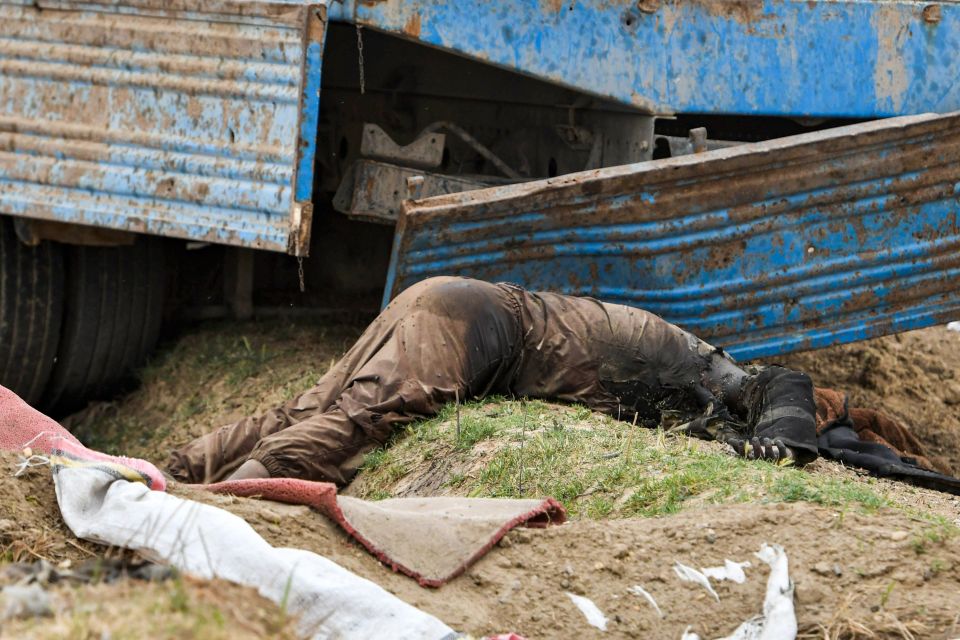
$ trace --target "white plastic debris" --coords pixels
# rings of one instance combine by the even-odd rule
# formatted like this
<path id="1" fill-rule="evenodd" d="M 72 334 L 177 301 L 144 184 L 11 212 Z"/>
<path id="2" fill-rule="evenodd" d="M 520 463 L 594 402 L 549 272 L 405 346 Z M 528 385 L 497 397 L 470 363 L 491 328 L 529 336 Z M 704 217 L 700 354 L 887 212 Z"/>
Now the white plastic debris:
<path id="1" fill-rule="evenodd" d="M 960 321 L 955 321 L 947 324 L 947 329 L 953 331 L 960 332 Z"/>
<path id="2" fill-rule="evenodd" d="M 760 617 L 754 617 L 741 624 L 731 635 L 718 640 L 757 640 L 762 630 L 762 625 L 763 619 Z"/>
<path id="3" fill-rule="evenodd" d="M 645 598 L 649 604 L 653 607 L 659 616 L 663 619 L 664 615 L 657 603 L 651 594 L 645 590 L 641 585 L 635 585 L 627 589 L 629 593 Z"/>
<path id="4" fill-rule="evenodd" d="M 685 565 L 677 561 L 674 563 L 673 568 L 677 576 L 682 580 L 702 585 L 719 603 L 719 596 L 713 588 L 709 580 L 706 575 L 696 569 Z"/>
<path id="5" fill-rule="evenodd" d="M 701 640 L 699 635 L 691 631 L 692 627 L 688 626 L 681 636 L 681 640 Z"/>
<path id="6" fill-rule="evenodd" d="M 442 639 L 453 636 L 453 630 L 436 618 L 404 602 L 381 587 L 312 552 L 294 548 L 274 548 L 240 517 L 216 507 L 150 489 L 145 484 L 118 480 L 101 469 L 89 467 L 64 467 L 54 472 L 55 490 L 63 519 L 74 534 L 85 539 L 139 551 L 149 559 L 170 563 L 182 571 L 205 579 L 218 578 L 256 588 L 262 596 L 287 606 L 287 613 L 297 620 L 300 636 L 314 640 L 390 638 L 394 640 Z"/>
<path id="7" fill-rule="evenodd" d="M 764 544 L 756 556 L 771 567 L 763 609 L 765 621 L 760 640 L 795 640 L 797 633 L 797 621 L 793 602 L 794 586 L 789 576 L 788 559 L 784 550 L 780 545 L 770 545 Z"/>
<path id="8" fill-rule="evenodd" d="M 784 550 L 781 546 L 764 543 L 756 557 L 770 566 L 770 574 L 768 578 L 763 606 L 763 614 L 749 619 L 742 624 L 730 635 L 717 640 L 795 640 L 797 635 L 797 622 L 793 602 L 794 586 L 789 576 L 788 561 Z M 724 567 L 707 568 L 701 573 L 677 562 L 674 566 L 676 573 L 683 579 L 703 584 L 697 576 L 702 576 L 705 586 L 712 592 L 707 575 L 716 579 L 731 579 L 738 583 L 744 581 L 729 577 L 720 577 L 721 571 L 725 576 L 732 574 L 739 577 L 736 571 L 750 566 L 749 562 L 737 563 L 726 560 Z M 680 640 L 700 640 L 699 636 L 691 630 L 689 625 Z"/>
<path id="9" fill-rule="evenodd" d="M 702 568 L 702 573 L 708 578 L 716 580 L 728 580 L 738 584 L 743 584 L 746 580 L 745 568 L 750 568 L 752 564 L 748 561 L 742 562 L 735 562 L 725 559 L 724 566 Z"/>
<path id="10" fill-rule="evenodd" d="M 762 616 L 758 616 L 744 622 L 733 633 L 722 640 L 795 640 L 797 633 L 797 622 L 793 602 L 794 586 L 789 577 L 788 560 L 783 548 L 778 545 L 770 545 L 765 543 L 756 555 L 761 560 L 769 565 L 771 570 L 767 583 Z"/>
<path id="11" fill-rule="evenodd" d="M 603 631 L 606 631 L 607 625 L 607 618 L 591 599 L 568 592 L 564 592 L 585 617 L 590 625 Z"/>

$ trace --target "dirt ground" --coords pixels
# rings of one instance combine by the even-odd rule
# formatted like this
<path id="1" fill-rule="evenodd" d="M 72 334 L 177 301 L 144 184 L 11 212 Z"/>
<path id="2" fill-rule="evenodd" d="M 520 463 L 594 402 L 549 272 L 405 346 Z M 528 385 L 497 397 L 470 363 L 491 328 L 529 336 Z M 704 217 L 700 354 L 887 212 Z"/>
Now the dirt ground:
<path id="1" fill-rule="evenodd" d="M 272 544 L 298 546 L 319 552 L 460 629 L 477 635 L 510 630 L 532 638 L 600 636 L 569 601 L 566 591 L 591 598 L 609 619 L 607 637 L 678 638 L 688 625 L 704 638 L 727 635 L 743 620 L 760 612 L 767 570 L 753 555 L 764 542 L 784 545 L 789 558 L 803 638 L 960 638 L 960 535 L 951 522 L 960 519 L 960 499 L 874 479 L 868 486 L 901 504 L 914 504 L 916 509 L 882 509 L 869 515 L 852 508 L 826 508 L 807 503 L 699 505 L 676 514 L 657 518 L 581 519 L 546 530 L 518 530 L 460 578 L 438 590 L 427 589 L 379 564 L 321 517 L 304 508 L 176 489 L 244 516 Z M 140 390 L 114 403 L 96 405 L 69 421 L 85 440 L 104 450 L 138 455 L 162 463 L 170 447 L 247 413 L 260 411 L 291 396 L 314 381 L 348 345 L 354 329 L 250 327 L 243 328 L 242 340 L 215 327 L 203 328 L 173 345 L 145 376 Z M 854 403 L 881 407 L 908 422 L 942 460 L 960 470 L 960 398 L 954 373 L 960 364 L 960 334 L 932 329 L 780 359 L 786 364 L 807 370 L 818 383 L 848 390 Z M 36 468 L 24 478 L 0 478 L 0 537 L 8 560 L 36 557 L 76 561 L 102 550 L 73 539 L 59 521 L 49 478 Z M 753 562 L 746 584 L 716 583 L 719 604 L 700 587 L 677 580 L 671 565 L 676 561 L 699 568 L 723 564 L 724 559 Z M 858 473 L 822 460 L 808 468 L 809 473 L 857 479 Z M 627 590 L 637 584 L 653 595 L 664 612 L 662 619 L 647 602 Z"/>
<path id="2" fill-rule="evenodd" d="M 133 552 L 107 548 L 75 538 L 61 520 L 49 466 L 34 466 L 15 476 L 21 457 L 0 451 L 0 588 L 16 581 L 4 570 L 16 563 L 35 566 L 42 560 L 66 573 L 87 566 L 83 580 L 64 579 L 46 588 L 51 597 L 51 617 L 39 619 L 6 619 L 7 604 L 0 595 L 0 638 L 19 638 L 92 640 L 143 637 L 173 640 L 186 637 L 211 639 L 258 638 L 294 638 L 293 624 L 276 605 L 259 596 L 255 590 L 225 582 L 195 580 L 188 577 L 174 577 L 157 583 L 127 578 L 108 568 L 136 557 Z"/>
<path id="3" fill-rule="evenodd" d="M 76 563 L 95 556 L 103 550 L 96 545 L 76 539 L 62 521 L 48 467 L 33 467 L 24 470 L 20 476 L 15 476 L 22 458 L 15 454 L 0 451 L 0 548 L 0 557 L 5 562 L 18 562 L 44 559 L 53 564 L 59 564 L 65 561 Z"/>
<path id="4" fill-rule="evenodd" d="M 605 638 L 678 638 L 689 624 L 706 639 L 729 634 L 740 622 L 760 613 L 768 569 L 752 555 L 765 543 L 781 544 L 787 552 L 796 589 L 797 616 L 804 638 L 953 638 L 960 634 L 960 539 L 952 528 L 919 521 L 899 513 L 885 512 L 872 516 L 839 512 L 801 503 L 785 505 L 721 505 L 661 518 L 596 521 L 580 520 L 546 530 L 517 529 L 463 576 L 439 589 L 423 589 L 407 577 L 392 572 L 352 543 L 333 525 L 307 508 L 225 496 L 179 487 L 174 492 L 219 506 L 246 518 L 272 545 L 294 545 L 320 553 L 461 630 L 478 635 L 511 630 L 530 638 L 601 636 L 570 603 L 566 591 L 591 598 L 610 620 Z M 753 562 L 746 584 L 714 583 L 721 601 L 716 602 L 701 587 L 678 580 L 671 567 L 675 561 L 698 568 L 722 565 L 725 559 Z M 637 584 L 652 594 L 665 615 L 661 619 L 647 603 L 627 590 Z"/>
<path id="5" fill-rule="evenodd" d="M 844 390 L 849 394 L 851 405 L 881 409 L 906 423 L 937 458 L 956 475 L 960 475 L 960 333 L 948 330 L 944 327 L 934 327 L 856 343 L 778 358 L 785 365 L 803 370 L 811 375 L 816 384 Z"/>
<path id="6" fill-rule="evenodd" d="M 223 581 L 205 581 L 184 577 L 160 582 L 124 579 L 109 583 L 75 585 L 61 584 L 50 589 L 53 614 L 39 622 L 34 619 L 11 620 L 0 625 L 0 638 L 23 640 L 103 640 L 107 638 L 122 640 L 141 638 L 179 640 L 186 638 L 209 640 L 256 640 L 264 638 L 291 640 L 295 638 L 292 621 L 281 612 L 277 606 L 258 595 L 254 590 Z"/>
<path id="7" fill-rule="evenodd" d="M 570 603 L 567 592 L 589 597 L 610 620 L 606 637 L 677 638 L 689 624 L 704 637 L 722 636 L 761 610 L 767 568 L 752 556 L 764 542 L 782 544 L 789 555 L 799 622 L 805 638 L 954 638 L 960 631 L 960 540 L 954 529 L 887 511 L 871 516 L 840 512 L 801 503 L 785 505 L 721 505 L 661 518 L 596 521 L 580 520 L 546 530 L 516 530 L 463 576 L 438 590 L 420 588 L 414 581 L 391 571 L 353 544 L 330 523 L 307 508 L 211 494 L 179 486 L 173 492 L 220 506 L 245 518 L 273 545 L 296 545 L 324 555 L 460 629 L 478 635 L 510 629 L 531 638 L 601 636 Z M 66 637 L 53 631 L 91 630 L 80 637 L 100 637 L 103 629 L 142 629 L 146 619 L 161 622 L 191 637 L 219 637 L 217 630 L 235 630 L 242 637 L 265 637 L 279 614 L 252 592 L 227 584 L 187 581 L 185 586 L 143 586 L 128 580 L 113 584 L 57 588 L 53 593 L 60 609 L 52 621 L 39 624 L 20 621 L 3 627 L 2 637 Z M 41 557 L 57 562 L 77 562 L 106 550 L 70 538 L 58 520 L 48 469 L 35 467 L 19 478 L 3 477 L 3 516 L 20 528 L 3 541 L 19 540 L 20 558 Z M 679 581 L 671 570 L 674 561 L 698 568 L 723 564 L 724 559 L 753 561 L 746 584 L 714 583 L 721 601 L 715 602 L 701 587 Z M 653 595 L 665 615 L 661 618 L 647 603 L 627 590 L 637 584 Z M 179 609 L 184 603 L 209 615 L 197 621 Z M 155 615 L 157 607 L 172 608 L 177 617 Z"/>

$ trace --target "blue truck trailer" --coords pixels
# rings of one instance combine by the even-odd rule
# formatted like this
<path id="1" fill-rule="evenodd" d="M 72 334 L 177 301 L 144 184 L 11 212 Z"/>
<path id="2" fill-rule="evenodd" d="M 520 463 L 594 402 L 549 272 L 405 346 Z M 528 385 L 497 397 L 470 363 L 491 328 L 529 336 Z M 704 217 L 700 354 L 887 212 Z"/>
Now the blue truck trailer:
<path id="1" fill-rule="evenodd" d="M 597 297 L 648 308 L 747 359 L 818 347 L 916 328 L 960 317 L 960 48 L 960 4 L 949 2 L 810 0 L 341 0 L 0 0 L 0 382 L 39 406 L 55 410 L 110 391 L 123 372 L 140 362 L 156 341 L 169 283 L 170 244 L 236 246 L 233 285 L 238 292 L 253 287 L 249 249 L 349 270 L 383 287 L 384 301 L 419 279 L 439 274 L 460 274 Z M 383 273 L 368 269 L 368 255 L 342 248 L 370 245 L 384 236 Z"/>

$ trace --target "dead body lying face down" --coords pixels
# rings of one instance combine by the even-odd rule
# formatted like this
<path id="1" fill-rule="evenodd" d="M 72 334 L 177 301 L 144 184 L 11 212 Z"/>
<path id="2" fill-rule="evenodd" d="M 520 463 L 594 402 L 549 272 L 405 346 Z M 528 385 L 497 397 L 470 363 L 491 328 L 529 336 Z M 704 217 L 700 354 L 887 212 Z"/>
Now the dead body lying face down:
<path id="1" fill-rule="evenodd" d="M 440 276 L 416 284 L 394 299 L 345 355 L 312 389 L 261 416 L 247 418 L 197 439 L 173 453 L 167 467 L 176 480 L 198 483 L 253 477 L 289 477 L 347 484 L 368 452 L 385 445 L 397 428 L 436 414 L 448 403 L 495 394 L 581 404 L 619 419 L 728 443 L 738 455 L 804 464 L 822 455 L 884 475 L 959 494 L 960 481 L 939 472 L 924 455 L 923 447 L 903 425 L 873 409 L 849 409 L 843 393 L 814 387 L 806 374 L 776 366 L 747 370 L 707 343 L 646 311 L 585 298 L 525 290 L 516 286 Z"/>

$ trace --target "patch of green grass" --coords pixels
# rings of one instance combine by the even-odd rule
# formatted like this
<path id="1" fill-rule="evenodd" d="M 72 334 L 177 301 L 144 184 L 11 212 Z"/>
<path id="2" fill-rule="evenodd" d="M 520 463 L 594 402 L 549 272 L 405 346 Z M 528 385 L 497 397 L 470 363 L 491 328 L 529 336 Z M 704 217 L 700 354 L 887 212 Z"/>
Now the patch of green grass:
<path id="1" fill-rule="evenodd" d="M 898 582 L 892 580 L 888 584 L 881 595 L 879 607 L 884 609 Z"/>
<path id="2" fill-rule="evenodd" d="M 359 495 L 390 494 L 398 472 L 394 465 L 401 459 L 409 470 L 443 459 L 452 469 L 442 485 L 460 495 L 509 498 L 551 496 L 562 502 L 574 517 L 598 518 L 665 515 L 675 513 L 693 504 L 802 501 L 835 508 L 872 512 L 889 505 L 886 499 L 862 481 L 819 476 L 792 467 L 734 457 L 718 447 L 613 420 L 578 407 L 557 406 L 535 401 L 522 402 L 497 398 L 460 406 L 460 438 L 456 436 L 456 407 L 448 406 L 435 418 L 409 427 L 391 445 L 387 453 L 375 452 L 366 458 Z M 484 441 L 490 441 L 481 455 L 475 447 Z"/>
<path id="3" fill-rule="evenodd" d="M 190 610 L 190 599 L 181 575 L 177 572 L 171 581 L 171 588 L 169 594 L 169 601 L 168 606 L 170 611 L 186 613 Z"/>
<path id="4" fill-rule="evenodd" d="M 378 448 L 365 456 L 361 469 L 365 471 L 375 471 L 383 467 L 389 456 L 389 448 Z"/>
<path id="5" fill-rule="evenodd" d="M 934 558 L 931 562 L 929 567 L 929 571 L 930 575 L 935 576 L 941 572 L 948 571 L 952 569 L 952 565 L 948 563 L 942 559 L 938 558 Z"/>
<path id="6" fill-rule="evenodd" d="M 446 486 L 451 487 L 459 487 L 463 485 L 468 479 L 466 475 L 461 473 L 453 473 L 446 482 Z"/>
<path id="7" fill-rule="evenodd" d="M 802 472 L 779 474 L 770 485 L 771 495 L 778 500 L 786 502 L 804 501 L 833 507 L 851 504 L 857 504 L 867 511 L 874 511 L 890 505 L 889 501 L 864 485 L 852 482 L 828 478 L 811 482 L 810 475 Z"/>
<path id="8" fill-rule="evenodd" d="M 945 541 L 959 534 L 960 528 L 955 524 L 945 517 L 923 513 L 922 518 L 925 522 L 924 528 L 912 537 L 911 546 L 917 555 L 925 554 L 933 547 L 939 546 Z"/>
<path id="9" fill-rule="evenodd" d="M 461 429 L 459 433 L 454 432 L 455 443 L 455 447 L 459 449 L 471 449 L 480 441 L 490 438 L 498 431 L 498 427 L 496 419 L 483 416 L 469 416 L 461 420 Z"/>

